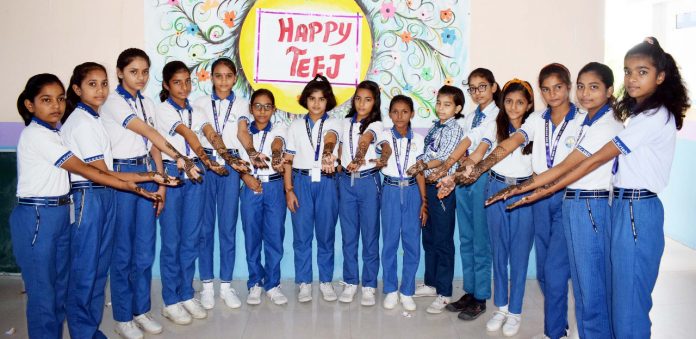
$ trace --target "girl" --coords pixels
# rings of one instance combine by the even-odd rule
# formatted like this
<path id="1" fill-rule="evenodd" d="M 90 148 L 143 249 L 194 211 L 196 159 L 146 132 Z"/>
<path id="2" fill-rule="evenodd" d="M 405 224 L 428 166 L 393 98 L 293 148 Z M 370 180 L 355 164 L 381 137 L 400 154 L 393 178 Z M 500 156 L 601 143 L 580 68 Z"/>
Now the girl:
<path id="1" fill-rule="evenodd" d="M 351 109 L 342 123 L 342 130 L 340 138 L 340 156 L 342 164 L 349 164 L 356 158 L 363 160 L 366 156 L 371 161 L 361 166 L 348 166 L 348 170 L 339 174 L 339 213 L 343 243 L 343 278 L 346 284 L 338 300 L 345 303 L 352 302 L 359 283 L 358 242 L 362 235 L 362 291 L 361 305 L 370 306 L 375 304 L 375 290 L 377 286 L 377 276 L 379 269 L 379 215 L 381 186 L 379 180 L 379 168 L 373 163 L 376 158 L 374 142 L 358 143 L 363 134 L 371 134 L 372 140 L 376 140 L 376 134 L 382 132 L 380 90 L 376 82 L 365 80 L 358 85 L 352 101 Z"/>
<path id="2" fill-rule="evenodd" d="M 111 300 L 116 332 L 126 338 L 140 338 L 144 335 L 138 327 L 151 334 L 156 334 L 162 332 L 162 326 L 148 314 L 151 308 L 150 292 L 156 240 L 156 215 L 160 214 L 164 206 L 164 201 L 154 210 L 148 200 L 130 192 L 114 191 L 115 199 L 115 222 L 110 277 Z M 144 51 L 134 48 L 130 48 L 123 51 L 117 58 L 116 67 L 119 84 L 114 92 L 109 95 L 99 112 L 112 149 L 114 170 L 121 173 L 130 173 L 154 170 L 164 174 L 161 151 L 173 159 L 177 159 L 177 167 L 181 169 L 186 168 L 188 178 L 199 178 L 198 169 L 188 157 L 183 156 L 155 130 L 155 106 L 151 99 L 141 93 L 149 79 L 150 59 Z M 166 190 L 164 186 L 160 186 L 157 192 L 164 198 Z M 156 189 L 156 185 L 148 183 L 145 187 L 152 190 Z"/>
<path id="3" fill-rule="evenodd" d="M 217 219 L 220 251 L 220 296 L 228 307 L 237 308 L 241 306 L 237 293 L 231 286 L 235 257 L 236 229 L 239 203 L 240 181 L 239 174 L 228 165 L 227 170 L 230 174 L 226 176 L 221 176 L 211 171 L 205 174 L 205 199 L 208 203 L 204 205 L 204 209 L 201 227 L 201 237 L 199 259 L 199 274 L 202 282 L 201 301 L 204 308 L 213 309 L 215 302 L 213 284 L 213 260 L 215 225 Z M 248 118 L 248 102 L 243 98 L 238 98 L 232 90 L 236 80 L 236 67 L 229 58 L 219 58 L 211 66 L 213 89 L 211 96 L 203 96 L 194 101 L 193 106 L 195 110 L 204 113 L 210 124 L 228 147 L 224 152 L 239 157 L 239 142 L 237 138 L 237 125 L 244 121 L 243 129 L 246 130 L 246 122 Z M 208 140 L 200 139 L 206 153 L 215 163 L 222 160 Z"/>
<path id="4" fill-rule="evenodd" d="M 429 216 L 426 227 L 423 231 L 423 246 L 425 254 L 425 270 L 424 285 L 418 287 L 415 292 L 415 296 L 437 294 L 436 298 L 427 309 L 427 313 L 440 314 L 450 301 L 452 293 L 452 285 L 454 265 L 454 244 L 453 239 L 456 201 L 452 195 L 438 200 L 436 182 L 431 182 L 426 185 Z M 426 176 L 431 174 L 431 170 L 443 164 L 462 138 L 463 132 L 456 120 L 462 117 L 461 112 L 465 102 L 463 91 L 458 88 L 445 85 L 437 93 L 436 112 L 439 119 L 429 131 L 424 141 L 424 156 L 408 169 L 407 174 L 411 177 L 423 172 Z M 457 170 L 455 166 L 451 171 Z"/>
<path id="5" fill-rule="evenodd" d="M 486 208 L 491 246 L 493 250 L 495 305 L 499 307 L 487 324 L 487 331 L 498 331 L 502 328 L 504 336 L 513 336 L 517 334 L 521 323 L 521 314 L 529 256 L 532 247 L 534 232 L 531 207 L 521 208 L 507 212 L 505 204 L 499 203 Z M 534 96 L 531 86 L 528 82 L 514 79 L 505 84 L 502 91 L 502 111 L 493 123 L 488 125 L 482 133 L 472 133 L 467 137 L 481 142 L 476 151 L 468 158 L 467 163 L 474 163 L 480 160 L 492 144 L 504 141 L 521 126 L 534 110 Z M 523 148 L 519 147 L 492 168 L 486 192 L 496 191 L 527 179 L 532 175 L 532 145 L 529 144 Z M 462 312 L 459 317 L 469 318 L 468 314 Z M 452 177 L 447 177 L 442 183 L 448 182 Z M 511 273 L 508 281 L 508 269 Z"/>
<path id="6" fill-rule="evenodd" d="M 287 150 L 287 162 L 284 175 L 284 186 L 286 194 L 286 203 L 291 212 L 293 227 L 293 247 L 295 255 L 295 280 L 299 287 L 298 302 L 307 302 L 312 300 L 312 238 L 316 233 L 317 243 L 317 261 L 319 268 L 320 290 L 325 301 L 335 301 L 337 297 L 331 282 L 333 277 L 335 228 L 338 214 L 338 196 L 336 180 L 333 174 L 337 153 L 334 148 L 340 131 L 340 121 L 329 117 L 326 112 L 336 107 L 336 100 L 329 82 L 324 76 L 318 75 L 305 86 L 299 100 L 300 104 L 309 111 L 305 118 L 292 121 L 288 129 Z M 324 140 L 330 136 L 333 141 L 325 146 Z"/>
<path id="7" fill-rule="evenodd" d="M 563 208 L 563 223 L 568 246 L 568 252 L 574 291 L 579 337 L 584 338 L 612 338 L 609 316 L 608 290 L 596 286 L 607 286 L 608 281 L 606 275 L 610 266 L 606 240 L 610 234 L 609 190 L 611 189 L 612 163 L 606 163 L 596 170 L 569 186 L 564 195 Z M 582 161 L 597 151 L 624 128 L 619 118 L 611 109 L 613 88 L 613 73 L 608 66 L 595 62 L 591 62 L 583 67 L 578 74 L 577 91 L 578 101 L 588 112 L 581 128 L 581 132 L 575 148 L 565 160 L 527 183 L 523 183 L 506 189 L 507 195 L 527 192 L 552 182 L 575 167 Z M 489 201 L 497 200 L 502 194 L 498 194 Z"/>
<path id="8" fill-rule="evenodd" d="M 183 325 L 191 323 L 191 318 L 202 319 L 207 317 L 207 313 L 198 300 L 194 298 L 192 283 L 195 270 L 195 261 L 198 256 L 201 217 L 204 199 L 204 186 L 195 184 L 201 180 L 184 181 L 183 186 L 167 188 L 167 199 L 160 218 L 162 245 L 160 255 L 162 282 L 162 291 L 164 302 L 162 315 L 176 324 Z M 161 134 L 166 134 L 167 142 L 188 156 L 197 156 L 195 163 L 201 170 L 203 165 L 220 175 L 228 175 L 227 169 L 216 162 L 211 161 L 203 149 L 197 135 L 205 135 L 228 165 L 234 168 L 240 165 L 239 160 L 226 152 L 227 148 L 202 114 L 193 110 L 188 101 L 191 88 L 190 72 L 184 63 L 179 61 L 171 61 L 164 66 L 162 88 L 160 95 L 161 104 L 157 108 L 157 127 Z M 164 163 L 167 174 L 179 172 L 174 162 L 165 155 Z"/>
<path id="9" fill-rule="evenodd" d="M 159 195 L 146 191 L 131 181 L 123 181 L 95 167 L 84 163 L 63 145 L 57 126 L 65 111 L 65 90 L 59 79 L 53 74 L 38 74 L 30 78 L 17 101 L 17 108 L 27 127 L 21 133 L 17 147 L 18 171 L 17 198 L 18 202 L 10 217 L 13 253 L 21 270 L 27 296 L 27 325 L 29 338 L 62 338 L 65 313 L 64 307 L 68 285 L 71 235 L 69 227 L 72 220 L 69 177 L 68 170 L 96 183 L 139 194 L 156 201 L 161 199 Z"/>
<path id="10" fill-rule="evenodd" d="M 541 174 L 566 158 L 575 145 L 585 114 L 581 112 L 569 101 L 570 81 L 570 74 L 566 67 L 560 64 L 554 63 L 544 67 L 540 72 L 539 81 L 543 99 L 548 106 L 545 111 L 531 115 L 520 128 L 506 140 L 500 143 L 485 159 L 474 166 L 468 164 L 468 169 L 455 175 L 455 181 L 467 184 L 473 181 L 521 145 L 533 142 L 532 151 L 532 169 L 535 174 Z M 544 334 L 552 339 L 556 339 L 567 335 L 567 287 L 570 276 L 566 242 L 562 222 L 562 206 L 563 196 L 559 193 L 532 206 L 534 218 L 537 267 L 537 276 L 544 298 Z M 452 188 L 451 184 L 447 182 L 447 189 Z"/>
<path id="11" fill-rule="evenodd" d="M 384 176 L 381 211 L 383 226 L 383 239 L 382 260 L 385 298 L 382 305 L 386 309 L 393 309 L 400 300 L 404 310 L 415 311 L 416 305 L 412 297 L 415 291 L 415 277 L 420 257 L 420 228 L 425 226 L 428 218 L 425 182 L 423 175 L 419 173 L 416 177 L 408 176 L 404 170 L 423 157 L 423 138 L 411 130 L 410 121 L 414 117 L 413 100 L 400 94 L 392 98 L 389 109 L 389 116 L 394 126 L 380 134 L 380 145 L 390 145 L 396 156 L 388 160 L 388 165 L 381 169 Z M 401 288 L 398 288 L 397 269 L 397 253 L 400 237 L 404 253 Z"/>
<path id="12" fill-rule="evenodd" d="M 242 175 L 245 185 L 242 189 L 241 196 L 241 215 L 245 239 L 246 258 L 249 272 L 249 278 L 247 285 L 249 292 L 247 303 L 253 305 L 260 304 L 262 288 L 266 291 L 266 295 L 274 304 L 279 305 L 287 303 L 287 299 L 280 288 L 280 264 L 283 254 L 283 243 L 285 232 L 285 221 L 286 211 L 284 207 L 285 197 L 283 186 L 282 175 L 274 168 L 254 169 L 253 176 L 249 174 Z M 281 125 L 271 124 L 271 119 L 275 111 L 275 100 L 271 91 L 264 89 L 258 89 L 251 95 L 251 104 L 249 108 L 255 120 L 250 125 L 250 131 L 253 137 L 253 146 L 264 154 L 276 154 L 283 151 L 286 128 Z M 261 264 L 261 246 L 264 250 L 265 266 Z M 242 150 L 243 159 L 250 160 L 249 154 Z"/>
<path id="13" fill-rule="evenodd" d="M 66 307 L 69 329 L 72 337 L 101 337 L 105 336 L 99 330 L 104 304 L 104 290 L 111 259 L 115 219 L 114 200 L 114 191 L 76 174 L 70 176 L 73 197 L 77 205 L 77 218 L 71 229 L 71 248 L 70 252 L 71 264 Z M 67 112 L 62 119 L 63 123 L 61 136 L 64 144 L 76 156 L 85 162 L 101 170 L 124 180 L 139 182 L 157 179 L 160 183 L 172 181 L 174 185 L 178 184 L 178 179 L 171 177 L 162 178 L 157 172 L 143 173 L 127 173 L 111 172 L 113 165 L 111 145 L 100 117 L 97 112 L 108 94 L 108 82 L 105 67 L 90 61 L 74 67 L 67 94 Z"/>
<path id="14" fill-rule="evenodd" d="M 649 37 L 626 53 L 624 60 L 624 90 L 615 107 L 617 115 L 627 120 L 626 127 L 595 153 L 583 160 L 558 182 L 536 190 L 524 202 L 531 202 L 554 192 L 576 181 L 618 157 L 618 167 L 613 180 L 613 200 L 610 210 L 611 229 L 609 233 L 610 271 L 610 316 L 613 334 L 617 338 L 651 338 L 649 311 L 652 306 L 651 292 L 654 288 L 664 247 L 664 212 L 662 204 L 657 195 L 667 184 L 674 153 L 677 130 L 681 129 L 690 101 L 678 67 L 672 56 L 664 51 L 655 38 Z"/>

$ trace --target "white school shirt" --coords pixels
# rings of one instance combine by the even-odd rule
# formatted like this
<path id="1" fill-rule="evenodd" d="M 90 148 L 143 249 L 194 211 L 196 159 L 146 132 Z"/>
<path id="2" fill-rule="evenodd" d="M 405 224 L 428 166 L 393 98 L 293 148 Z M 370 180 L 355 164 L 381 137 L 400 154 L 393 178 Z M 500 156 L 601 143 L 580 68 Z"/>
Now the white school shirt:
<path id="1" fill-rule="evenodd" d="M 175 130 L 178 125 L 183 124 L 194 132 L 200 140 L 205 139 L 203 135 L 203 127 L 209 123 L 203 114 L 197 111 L 189 104 L 188 100 L 186 100 L 186 107 L 181 107 L 170 98 L 157 105 L 156 110 L 157 114 L 156 123 L 157 129 L 162 136 L 180 153 L 191 158 L 197 158 L 197 156 L 187 143 L 182 135 L 178 134 Z M 170 156 L 163 152 L 162 155 L 163 160 L 173 160 Z"/>
<path id="2" fill-rule="evenodd" d="M 61 128 L 61 135 L 64 145 L 69 149 L 80 159 L 87 164 L 98 160 L 104 160 L 108 170 L 113 170 L 113 157 L 109 137 L 102 123 L 102 120 L 97 112 L 83 103 L 79 103 L 75 109 L 68 118 Z M 70 176 L 71 182 L 87 181 L 87 179 L 73 172 Z"/>
<path id="3" fill-rule="evenodd" d="M 249 104 L 247 100 L 236 96 L 232 91 L 227 98 L 220 98 L 214 93 L 210 96 L 206 96 L 200 97 L 193 101 L 192 105 L 195 111 L 202 113 L 213 128 L 222 138 L 222 140 L 228 149 L 234 149 L 238 150 L 242 148 L 240 143 L 237 137 L 238 125 L 241 120 L 245 120 L 249 124 Z M 202 138 L 200 141 L 203 147 L 209 149 L 214 148 L 206 138 Z M 215 109 L 212 108 L 215 104 Z"/>
<path id="4" fill-rule="evenodd" d="M 355 117 L 345 118 L 341 120 L 342 130 L 340 138 L 341 150 L 341 164 L 347 166 L 353 159 L 358 150 L 358 143 L 361 136 L 359 133 L 362 122 L 357 122 Z M 374 168 L 375 164 L 369 161 L 377 158 L 375 147 L 378 140 L 379 134 L 384 129 L 381 121 L 374 121 L 365 129 L 365 133 L 373 133 L 373 141 L 368 147 L 365 157 L 366 163 L 359 168 L 359 171 L 362 171 Z M 351 135 L 351 126 L 352 128 L 352 138 Z"/>
<path id="5" fill-rule="evenodd" d="M 521 178 L 530 176 L 532 173 L 532 154 L 526 155 L 522 153 L 524 146 L 522 145 L 515 149 L 515 150 L 492 167 L 493 171 L 502 176 L 513 178 Z M 486 123 L 478 128 L 478 131 L 473 131 L 468 136 L 472 143 L 476 142 L 477 144 L 484 143 L 489 145 L 488 153 L 498 145 L 497 138 L 497 125 L 495 119 Z M 510 136 L 516 131 L 512 125 L 508 126 Z"/>
<path id="6" fill-rule="evenodd" d="M 150 98 L 144 96 L 138 91 L 135 98 L 120 85 L 119 85 L 114 93 L 109 94 L 108 98 L 99 111 L 103 125 L 109 137 L 112 149 L 112 154 L 115 159 L 126 159 L 144 156 L 151 150 L 152 144 L 148 139 L 137 133 L 127 129 L 127 125 L 134 119 L 140 119 L 153 128 L 156 128 L 155 106 L 153 102 Z"/>
<path id="7" fill-rule="evenodd" d="M 485 129 L 487 124 L 495 121 L 499 112 L 499 109 L 495 103 L 495 101 L 491 101 L 480 113 L 481 118 L 477 119 L 477 114 L 480 108 L 478 105 L 475 110 L 458 120 L 458 123 L 464 132 L 464 136 L 467 136 L 471 133 L 482 133 L 482 131 L 475 131 Z M 479 145 L 480 141 L 474 142 L 473 139 L 468 151 L 469 154 L 474 152 Z"/>
<path id="8" fill-rule="evenodd" d="M 16 196 L 21 198 L 40 197 L 53 197 L 66 195 L 70 192 L 69 172 L 59 167 L 74 154 L 69 149 L 63 145 L 59 130 L 52 127 L 47 123 L 34 117 L 30 124 L 21 131 L 17 147 L 17 161 L 18 179 Z"/>
<path id="9" fill-rule="evenodd" d="M 612 141 L 621 152 L 618 158 L 618 169 L 613 182 L 615 187 L 634 189 L 646 189 L 658 194 L 667 186 L 675 151 L 677 129 L 674 117 L 663 105 L 658 108 L 643 112 L 631 117 L 626 126 Z"/>
<path id="10" fill-rule="evenodd" d="M 557 164 L 563 161 L 572 151 L 575 147 L 578 135 L 586 114 L 578 109 L 575 105 L 571 103 L 569 111 L 562 122 L 557 126 L 553 127 L 551 120 L 551 112 L 549 108 L 544 111 L 532 113 L 517 132 L 522 134 L 526 140 L 522 145 L 526 145 L 530 142 L 534 142 L 532 149 L 532 168 L 534 173 L 540 174 Z M 549 146 L 549 154 L 556 148 L 555 158 L 552 155 L 552 162 L 550 168 L 547 164 L 546 145 L 545 146 L 546 130 L 548 130 Z M 559 137 L 563 124 L 567 122 L 567 125 Z"/>
<path id="11" fill-rule="evenodd" d="M 578 139 L 578 143 L 576 149 L 588 157 L 595 153 L 616 136 L 623 128 L 623 123 L 615 119 L 613 111 L 608 104 L 597 112 L 591 121 L 588 115 L 584 119 Z M 567 187 L 571 189 L 594 190 L 611 190 L 613 160 L 604 164 Z"/>
<path id="12" fill-rule="evenodd" d="M 424 138 L 420 135 L 416 133 L 410 128 L 405 136 L 402 136 L 394 127 L 384 130 L 380 133 L 378 146 L 384 143 L 388 143 L 392 149 L 392 154 L 389 158 L 386 166 L 381 169 L 382 175 L 400 178 L 398 167 L 401 166 L 402 173 L 404 178 L 411 178 L 406 173 L 408 168 L 424 157 Z M 408 154 L 408 161 L 406 164 L 406 153 L 409 143 L 410 138 L 410 148 Z M 397 166 L 397 152 L 398 154 L 398 162 L 399 166 Z"/>
<path id="13" fill-rule="evenodd" d="M 256 127 L 255 123 L 251 122 L 249 126 L 249 131 L 252 137 L 254 147 L 257 151 L 270 156 L 272 153 L 272 144 L 275 139 L 281 139 L 285 145 L 285 139 L 287 132 L 287 128 L 281 124 L 272 124 L 270 121 L 264 129 L 260 130 Z M 267 169 L 252 169 L 251 174 L 256 176 L 259 175 L 265 176 L 277 173 L 270 165 Z M 240 158 L 248 162 L 252 161 L 244 148 L 239 148 Z M 261 144 L 263 140 L 263 147 Z"/>
<path id="14" fill-rule="evenodd" d="M 338 137 L 341 133 L 341 120 L 334 118 L 330 118 L 326 112 L 316 123 L 311 120 L 308 114 L 303 118 L 293 120 L 288 129 L 286 142 L 286 152 L 294 156 L 293 163 L 293 168 L 298 169 L 310 169 L 316 166 L 321 167 L 321 160 L 324 147 L 324 138 L 327 133 L 334 133 Z M 319 138 L 319 145 L 318 158 L 315 160 L 316 143 Z M 333 154 L 338 157 L 338 145 L 335 146 Z M 320 139 L 319 136 L 319 129 L 323 120 L 324 122 Z M 307 130 L 307 123 L 311 131 L 311 142 Z"/>

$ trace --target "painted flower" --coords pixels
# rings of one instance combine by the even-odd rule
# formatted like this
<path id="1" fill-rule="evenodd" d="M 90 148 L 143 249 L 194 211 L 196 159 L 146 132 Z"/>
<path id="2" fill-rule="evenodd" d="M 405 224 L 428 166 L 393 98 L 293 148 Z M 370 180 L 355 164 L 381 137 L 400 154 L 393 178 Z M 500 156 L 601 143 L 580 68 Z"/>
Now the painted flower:
<path id="1" fill-rule="evenodd" d="M 401 54 L 397 51 L 391 51 L 390 56 L 395 66 L 396 65 L 400 65 L 401 63 Z"/>
<path id="2" fill-rule="evenodd" d="M 455 42 L 456 38 L 456 32 L 453 30 L 449 28 L 445 28 L 441 34 L 442 40 L 444 44 L 448 44 L 451 45 Z"/>
<path id="3" fill-rule="evenodd" d="M 433 79 L 433 73 L 430 67 L 424 67 L 421 72 L 421 76 L 424 80 L 429 81 Z"/>
<path id="4" fill-rule="evenodd" d="M 380 12 L 384 20 L 385 19 L 386 20 L 394 17 L 395 13 L 395 7 L 393 3 L 394 2 L 385 2 L 381 5 Z"/>
<path id="5" fill-rule="evenodd" d="M 183 33 L 183 31 L 177 31 L 175 32 L 176 36 L 181 36 Z"/>
<path id="6" fill-rule="evenodd" d="M 206 70 L 203 68 L 196 73 L 196 77 L 197 76 L 199 82 L 205 82 L 209 80 L 210 80 L 210 73 Z"/>
<path id="7" fill-rule="evenodd" d="M 407 31 L 403 31 L 400 35 L 401 41 L 407 44 L 412 41 L 412 37 L 411 33 Z"/>
<path id="8" fill-rule="evenodd" d="M 426 9 L 426 8 L 422 8 L 417 12 L 418 18 L 422 21 L 426 21 L 432 19 L 432 12 Z"/>
<path id="9" fill-rule="evenodd" d="M 216 32 L 212 32 L 211 35 L 212 38 L 216 39 L 220 37 L 220 35 Z"/>
<path id="10" fill-rule="evenodd" d="M 174 6 L 179 5 L 179 0 L 169 0 L 167 1 L 169 5 Z"/>
<path id="11" fill-rule="evenodd" d="M 186 29 L 186 33 L 190 35 L 196 35 L 199 31 L 199 27 L 196 25 L 192 23 L 188 25 Z"/>
<path id="12" fill-rule="evenodd" d="M 206 0 L 202 6 L 202 8 L 201 8 L 203 12 L 206 12 L 219 6 L 220 2 L 217 0 Z"/>
<path id="13" fill-rule="evenodd" d="M 374 75 L 379 75 L 380 71 L 379 73 L 379 69 L 375 68 L 374 68 L 371 73 Z"/>
<path id="14" fill-rule="evenodd" d="M 408 8 L 413 8 L 413 0 L 407 0 L 406 3 Z"/>
<path id="15" fill-rule="evenodd" d="M 444 82 L 445 85 L 452 86 L 454 85 L 454 80 L 453 78 L 448 76 L 448 78 L 447 76 Z"/>
<path id="16" fill-rule="evenodd" d="M 231 28 L 235 25 L 234 21 L 236 18 L 236 12 L 234 11 L 229 11 L 225 13 L 224 16 L 223 22 L 230 28 Z"/>
<path id="17" fill-rule="evenodd" d="M 447 8 L 449 9 L 441 10 L 440 13 L 440 19 L 444 22 L 448 22 L 452 20 L 454 15 L 451 9 Z"/>
<path id="18" fill-rule="evenodd" d="M 404 91 L 407 92 L 411 91 L 414 88 L 409 84 L 408 83 L 404 85 L 403 88 Z"/>

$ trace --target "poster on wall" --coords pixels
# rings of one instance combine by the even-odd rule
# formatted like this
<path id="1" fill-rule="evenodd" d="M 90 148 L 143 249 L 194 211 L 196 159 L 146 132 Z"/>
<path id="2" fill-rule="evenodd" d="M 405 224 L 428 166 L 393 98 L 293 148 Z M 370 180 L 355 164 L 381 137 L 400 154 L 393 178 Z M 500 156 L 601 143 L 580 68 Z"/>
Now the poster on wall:
<path id="1" fill-rule="evenodd" d="M 273 90 L 280 113 L 275 119 L 289 120 L 306 111 L 296 102 L 304 85 L 318 73 L 325 75 L 332 84 L 339 106 L 330 113 L 340 118 L 347 113 L 356 84 L 364 80 L 373 80 L 379 84 L 382 92 L 383 116 L 386 121 L 389 100 L 395 95 L 402 94 L 412 97 L 416 107 L 415 127 L 428 127 L 435 118 L 436 91 L 444 84 L 459 86 L 466 82 L 468 52 L 469 0 L 420 1 L 416 0 L 235 0 L 159 0 L 145 2 L 145 34 L 146 50 L 152 59 L 152 78 L 147 90 L 154 98 L 159 91 L 163 64 L 173 60 L 185 61 L 192 73 L 193 89 L 192 97 L 209 95 L 212 89 L 211 66 L 218 57 L 227 57 L 233 60 L 239 69 L 237 82 L 234 88 L 238 95 L 249 96 L 254 89 L 265 88 Z"/>

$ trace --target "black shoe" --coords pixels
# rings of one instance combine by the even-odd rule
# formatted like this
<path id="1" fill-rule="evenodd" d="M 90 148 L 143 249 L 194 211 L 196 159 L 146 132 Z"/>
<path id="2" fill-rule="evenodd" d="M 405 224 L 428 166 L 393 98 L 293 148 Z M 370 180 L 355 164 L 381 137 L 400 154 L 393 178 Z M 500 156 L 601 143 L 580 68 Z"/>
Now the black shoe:
<path id="1" fill-rule="evenodd" d="M 473 320 L 477 318 L 486 311 L 486 303 L 484 299 L 481 303 L 480 301 L 472 300 L 468 307 L 459 313 L 458 318 L 464 320 Z"/>
<path id="2" fill-rule="evenodd" d="M 473 295 L 468 293 L 464 295 L 459 299 L 459 300 L 453 303 L 449 303 L 446 307 L 447 310 L 451 312 L 460 312 L 467 308 L 467 307 L 474 299 Z"/>

